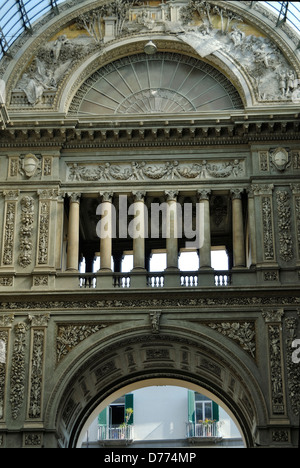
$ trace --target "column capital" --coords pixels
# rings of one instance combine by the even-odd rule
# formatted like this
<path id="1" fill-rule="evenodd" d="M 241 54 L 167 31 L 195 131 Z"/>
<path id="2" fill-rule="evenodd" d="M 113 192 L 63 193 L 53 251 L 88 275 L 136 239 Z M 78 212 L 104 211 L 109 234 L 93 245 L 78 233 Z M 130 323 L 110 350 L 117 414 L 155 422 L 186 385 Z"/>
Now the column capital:
<path id="1" fill-rule="evenodd" d="M 132 192 L 132 193 L 134 197 L 134 201 L 144 201 L 144 197 L 146 196 L 146 192 L 144 191 L 136 191 Z"/>
<path id="2" fill-rule="evenodd" d="M 230 191 L 232 198 L 232 200 L 239 199 L 241 199 L 241 196 L 244 191 L 244 189 L 236 188 L 232 189 Z"/>
<path id="3" fill-rule="evenodd" d="M 208 200 L 210 199 L 211 191 L 210 189 L 201 189 L 197 190 L 197 195 L 199 200 Z"/>
<path id="4" fill-rule="evenodd" d="M 102 201 L 107 202 L 108 202 L 112 203 L 112 199 L 114 194 L 113 192 L 109 192 L 105 191 L 107 192 L 100 192 L 100 196 L 102 197 Z"/>
<path id="5" fill-rule="evenodd" d="M 166 189 L 165 194 L 167 198 L 167 201 L 175 201 L 177 200 L 178 192 L 179 194 L 178 190 L 167 190 Z"/>
<path id="6" fill-rule="evenodd" d="M 81 193 L 73 192 L 71 193 L 66 194 L 68 195 L 70 199 L 70 203 L 78 203 L 78 204 L 80 203 Z"/>

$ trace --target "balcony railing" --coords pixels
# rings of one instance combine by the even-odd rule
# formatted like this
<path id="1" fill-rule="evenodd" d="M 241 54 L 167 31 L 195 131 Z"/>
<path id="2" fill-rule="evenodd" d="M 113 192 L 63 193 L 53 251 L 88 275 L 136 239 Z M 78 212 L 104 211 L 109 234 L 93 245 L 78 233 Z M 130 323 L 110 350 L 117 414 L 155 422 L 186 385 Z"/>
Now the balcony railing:
<path id="1" fill-rule="evenodd" d="M 187 438 L 220 438 L 219 426 L 218 422 L 214 422 L 208 423 L 205 422 L 201 423 L 187 423 Z"/>
<path id="2" fill-rule="evenodd" d="M 98 426 L 98 440 L 101 441 L 125 440 L 132 440 L 133 438 L 133 427 L 132 425 L 128 425 L 126 426 L 117 427 L 105 426 Z"/>
<path id="3" fill-rule="evenodd" d="M 106 287 L 114 289 L 126 289 L 135 287 L 134 279 L 140 281 L 139 287 L 152 288 L 162 288 L 173 285 L 168 280 L 172 280 L 174 286 L 185 288 L 208 286 L 215 287 L 227 287 L 232 285 L 232 275 L 231 271 L 219 271 L 213 270 L 208 273 L 209 283 L 202 281 L 206 276 L 202 273 L 198 274 L 196 271 L 188 272 L 181 271 L 177 273 L 156 272 L 135 274 L 130 273 L 111 273 L 106 275 Z M 100 279 L 105 277 L 97 273 L 81 273 L 79 277 L 79 287 L 88 289 L 97 288 Z"/>

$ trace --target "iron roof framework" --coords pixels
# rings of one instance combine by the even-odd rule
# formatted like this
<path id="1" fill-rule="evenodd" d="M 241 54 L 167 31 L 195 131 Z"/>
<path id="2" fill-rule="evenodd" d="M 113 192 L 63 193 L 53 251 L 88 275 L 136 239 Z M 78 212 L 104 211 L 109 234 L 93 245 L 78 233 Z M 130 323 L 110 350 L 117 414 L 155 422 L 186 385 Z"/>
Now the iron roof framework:
<path id="1" fill-rule="evenodd" d="M 55 14 L 59 14 L 59 4 L 65 3 L 65 0 L 0 0 L 2 4 L 0 7 L 0 60 L 3 55 L 9 55 L 9 48 L 19 36 L 24 32 L 32 33 L 32 27 L 35 21 L 45 14 L 51 12 Z M 283 2 L 262 2 L 274 12 L 277 16 L 277 23 L 274 25 L 279 28 L 282 23 L 288 22 L 300 35 L 300 6 L 299 2 L 281 1 Z M 253 1 L 251 6 L 258 2 Z"/>
<path id="2" fill-rule="evenodd" d="M 32 27 L 33 23 L 46 13 L 53 12 L 58 15 L 59 11 L 58 4 L 63 2 L 65 0 L 6 0 L 0 7 L 0 58 L 4 55 L 9 55 L 9 48 L 20 35 L 24 32 L 32 33 Z"/>

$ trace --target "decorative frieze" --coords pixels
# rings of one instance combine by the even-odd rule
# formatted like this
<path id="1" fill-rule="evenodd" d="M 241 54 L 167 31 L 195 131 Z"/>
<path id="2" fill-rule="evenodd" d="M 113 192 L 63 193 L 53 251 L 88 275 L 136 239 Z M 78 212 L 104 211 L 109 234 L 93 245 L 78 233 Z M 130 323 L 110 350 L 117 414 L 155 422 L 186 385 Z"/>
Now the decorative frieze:
<path id="1" fill-rule="evenodd" d="M 67 180 L 71 182 L 82 181 L 94 182 L 119 181 L 126 181 L 130 182 L 134 181 L 169 180 L 189 180 L 222 179 L 243 177 L 245 174 L 245 162 L 237 159 L 229 159 L 224 162 L 220 161 L 206 161 L 206 160 L 182 163 L 178 161 L 162 162 L 163 163 L 147 161 L 139 162 L 135 161 L 130 164 L 121 163 L 117 164 L 108 162 L 103 164 L 82 164 L 72 163 L 67 165 Z"/>

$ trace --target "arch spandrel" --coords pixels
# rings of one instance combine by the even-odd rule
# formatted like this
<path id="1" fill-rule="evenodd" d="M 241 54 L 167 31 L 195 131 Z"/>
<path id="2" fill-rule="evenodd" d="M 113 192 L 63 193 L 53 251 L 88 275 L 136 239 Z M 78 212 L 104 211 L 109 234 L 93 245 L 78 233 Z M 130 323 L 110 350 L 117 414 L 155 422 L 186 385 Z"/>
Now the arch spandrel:
<path id="1" fill-rule="evenodd" d="M 115 393 L 130 385 L 138 385 L 146 379 L 174 379 L 182 382 L 184 386 L 194 385 L 201 387 L 232 413 L 241 428 L 248 447 L 254 444 L 251 433 L 252 427 L 264 423 L 267 412 L 263 397 L 260 392 L 254 364 L 252 374 L 245 364 L 245 355 L 241 356 L 229 349 L 214 331 L 205 336 L 194 332 L 194 336 L 179 331 L 174 328 L 171 332 L 151 333 L 141 330 L 134 332 L 124 332 L 105 343 L 94 335 L 93 342 L 85 341 L 85 351 L 79 353 L 79 347 L 71 360 L 71 354 L 63 364 L 64 372 L 49 401 L 47 419 L 57 415 L 52 424 L 58 425 L 57 432 L 65 437 L 59 442 L 67 447 L 75 446 L 86 421 L 96 408 L 103 404 Z M 58 366 L 57 371 L 62 372 Z"/>
<path id="2" fill-rule="evenodd" d="M 32 50 L 30 55 L 30 46 L 23 55 L 22 61 L 6 79 L 7 85 L 8 106 L 11 112 L 52 111 L 68 112 L 70 106 L 83 84 L 94 73 L 110 61 L 116 60 L 127 54 L 140 53 L 149 37 L 158 43 L 160 51 L 166 50 L 179 52 L 188 51 L 190 55 L 207 62 L 223 72 L 236 88 L 242 97 L 245 107 L 249 108 L 256 105 L 293 104 L 290 73 L 297 80 L 300 68 L 297 53 L 289 47 L 290 40 L 284 42 L 279 34 L 259 17 L 255 9 L 247 10 L 242 2 L 213 2 L 207 2 L 210 13 L 195 10 L 192 2 L 184 1 L 170 5 L 154 3 L 147 6 L 138 2 L 134 7 L 125 2 L 121 10 L 116 10 L 115 3 L 106 1 L 95 7 L 95 3 L 90 3 L 90 11 L 86 5 L 81 4 L 77 9 L 72 8 L 69 17 L 65 12 L 54 21 L 48 29 L 44 26 L 44 45 L 31 44 Z M 106 16 L 110 10 L 114 19 L 109 22 Z M 92 22 L 91 16 L 96 14 L 97 24 Z"/>

